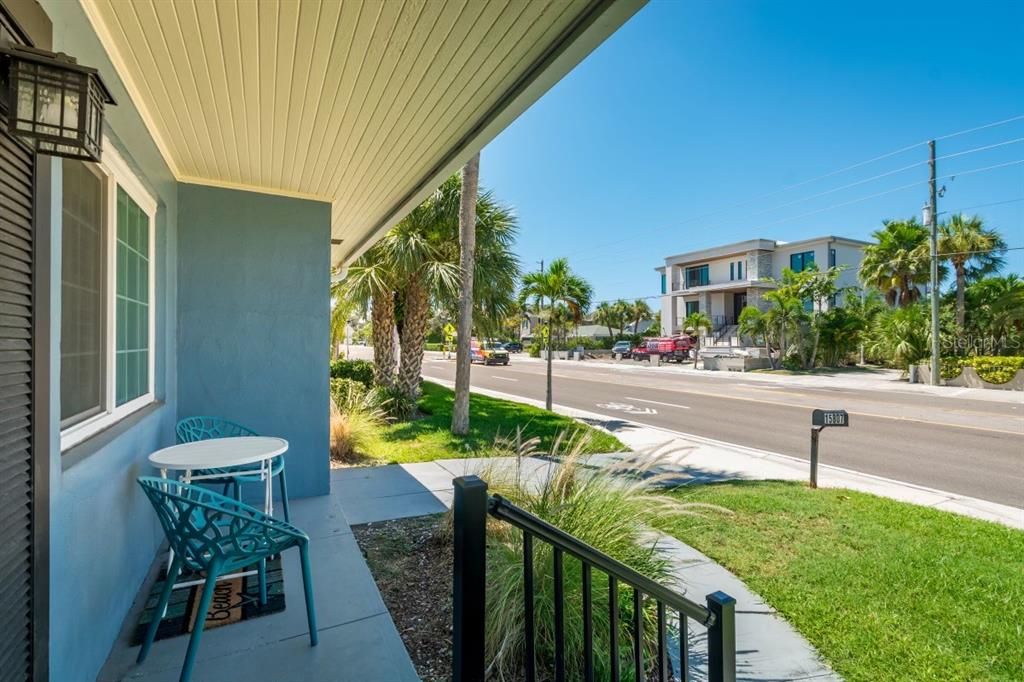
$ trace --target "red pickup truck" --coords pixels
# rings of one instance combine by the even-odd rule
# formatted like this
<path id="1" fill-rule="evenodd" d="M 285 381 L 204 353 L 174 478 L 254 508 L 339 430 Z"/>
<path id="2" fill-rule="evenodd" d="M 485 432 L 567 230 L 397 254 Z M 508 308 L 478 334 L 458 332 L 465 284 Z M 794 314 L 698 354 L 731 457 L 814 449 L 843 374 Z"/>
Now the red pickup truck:
<path id="1" fill-rule="evenodd" d="M 646 345 L 648 353 L 661 355 L 661 361 L 682 363 L 691 359 L 691 350 L 696 346 L 693 338 L 685 334 L 671 337 L 661 337 L 648 340 Z"/>

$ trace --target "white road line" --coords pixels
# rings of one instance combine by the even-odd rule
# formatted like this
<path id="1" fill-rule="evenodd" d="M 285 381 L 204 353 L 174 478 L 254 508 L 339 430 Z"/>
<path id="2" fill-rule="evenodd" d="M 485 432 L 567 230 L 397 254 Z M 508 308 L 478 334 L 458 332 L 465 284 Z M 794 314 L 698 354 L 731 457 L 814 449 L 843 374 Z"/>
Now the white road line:
<path id="1" fill-rule="evenodd" d="M 655 404 L 683 409 L 692 409 L 688 406 L 682 405 L 669 403 L 638 398 L 634 397 L 630 397 L 626 396 L 625 399 L 630 400 Z"/>
<path id="2" fill-rule="evenodd" d="M 520 380 L 516 379 L 507 377 L 493 375 L 489 378 L 513 382 L 517 382 Z"/>

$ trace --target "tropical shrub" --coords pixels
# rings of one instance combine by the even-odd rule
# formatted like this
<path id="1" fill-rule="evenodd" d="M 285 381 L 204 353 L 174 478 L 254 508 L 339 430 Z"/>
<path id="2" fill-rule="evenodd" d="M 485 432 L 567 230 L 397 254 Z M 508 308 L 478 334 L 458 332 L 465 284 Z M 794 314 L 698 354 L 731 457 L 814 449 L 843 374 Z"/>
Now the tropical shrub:
<path id="1" fill-rule="evenodd" d="M 872 356 L 891 366 L 906 370 L 911 364 L 915 364 L 930 356 L 930 315 L 923 304 L 915 304 L 905 307 L 888 309 L 877 316 L 870 331 L 867 347 Z"/>
<path id="2" fill-rule="evenodd" d="M 942 358 L 941 371 L 941 376 L 946 379 L 953 379 L 960 375 L 963 367 L 973 367 L 980 377 L 987 382 L 995 384 L 1003 384 L 1012 380 L 1018 370 L 1024 369 L 1024 357 L 1018 356 L 983 356 L 963 357 L 955 356 Z"/>
<path id="3" fill-rule="evenodd" d="M 498 441 L 494 447 L 501 453 L 515 456 L 492 465 L 480 473 L 493 492 L 658 582 L 678 587 L 671 562 L 659 551 L 649 529 L 665 526 L 685 516 L 725 510 L 709 505 L 688 504 L 656 491 L 667 477 L 650 474 L 664 463 L 668 453 L 644 453 L 611 465 L 591 466 L 585 452 L 588 436 L 558 435 L 551 451 L 560 461 L 538 480 L 536 475 L 523 476 L 519 460 L 537 453 L 537 439 L 524 440 L 519 431 L 514 438 Z M 522 531 L 493 519 L 488 526 L 488 557 L 486 649 L 492 679 L 519 679 L 524 652 L 523 560 Z M 554 581 L 551 547 L 543 542 L 534 542 L 535 636 L 538 667 L 551 669 L 554 658 Z M 582 679 L 583 624 L 582 619 L 582 568 L 580 562 L 566 555 L 564 562 L 565 647 L 568 679 Z M 606 608 L 593 608 L 595 679 L 611 679 L 609 667 L 611 632 Z M 619 597 L 620 622 L 617 637 L 624 664 L 632 648 L 631 624 L 633 617 L 632 591 L 622 588 Z M 657 641 L 656 604 L 648 599 L 642 607 L 644 660 L 651 666 L 656 659 Z M 608 582 L 600 572 L 594 573 L 592 589 L 593 604 L 608 604 Z M 631 666 L 623 665 L 622 680 L 634 680 Z"/>
<path id="4" fill-rule="evenodd" d="M 406 392 L 397 387 L 378 387 L 374 390 L 379 392 L 383 399 L 382 408 L 387 415 L 388 419 L 395 421 L 408 421 L 416 414 L 418 397 L 409 396 Z"/>
<path id="5" fill-rule="evenodd" d="M 542 346 L 539 341 L 532 341 L 526 348 L 529 357 L 535 358 L 539 358 L 541 354 Z"/>
<path id="6" fill-rule="evenodd" d="M 442 351 L 444 343 L 440 342 L 426 342 L 425 345 L 425 351 Z"/>
<path id="7" fill-rule="evenodd" d="M 370 389 L 366 388 L 362 383 L 353 379 L 345 378 L 332 378 L 330 381 L 330 392 L 332 403 L 337 406 L 344 405 L 351 401 L 354 396 L 360 398 Z"/>
<path id="8" fill-rule="evenodd" d="M 373 365 L 370 361 L 358 360 L 338 359 L 331 363 L 330 370 L 330 377 L 336 379 L 349 379 L 357 381 L 362 384 L 366 389 L 370 389 L 373 385 Z"/>

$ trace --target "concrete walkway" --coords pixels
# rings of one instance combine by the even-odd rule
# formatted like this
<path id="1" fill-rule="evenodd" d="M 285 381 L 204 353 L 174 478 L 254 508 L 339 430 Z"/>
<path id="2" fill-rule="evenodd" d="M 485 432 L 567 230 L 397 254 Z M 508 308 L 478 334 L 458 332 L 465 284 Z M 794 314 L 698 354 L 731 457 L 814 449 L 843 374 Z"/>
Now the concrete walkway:
<path id="1" fill-rule="evenodd" d="M 738 679 L 754 681 L 839 680 L 810 644 L 756 594 L 747 588 L 737 577 L 696 550 L 671 537 L 656 537 L 657 545 L 672 558 L 677 570 L 677 588 L 702 604 L 706 595 L 719 589 L 737 599 L 737 659 Z M 515 465 L 510 458 L 474 459 L 441 460 L 424 463 L 332 470 L 332 493 L 339 496 L 346 516 L 352 524 L 368 523 L 442 512 L 450 507 L 453 495 L 452 478 L 469 474 L 482 473 L 482 469 Z M 688 642 L 695 679 L 705 679 L 707 646 L 705 629 L 691 622 Z M 548 475 L 557 464 L 546 460 L 531 458 L 520 463 L 524 480 L 536 482 Z M 673 643 L 669 650 L 678 653 L 678 646 Z M 677 657 L 672 663 L 679 670 Z"/>
<path id="2" fill-rule="evenodd" d="M 282 554 L 286 608 L 282 612 L 207 630 L 202 637 L 192 682 L 348 682 L 359 680 L 414 682 L 419 678 L 342 511 L 337 489 L 328 496 L 291 500 L 292 522 L 310 536 L 310 559 L 318 621 L 319 645 L 310 648 L 298 550 L 289 550 Z M 144 584 L 97 682 L 169 682 L 178 680 L 189 639 L 188 635 L 157 641 L 142 666 L 134 663 L 140 647 L 131 645 L 131 636 L 161 560 L 155 563 L 149 580 Z M 82 637 L 88 637 L 88 624 L 82 624 Z M 119 589 L 133 589 L 138 586 L 124 585 Z"/>
<path id="3" fill-rule="evenodd" d="M 666 430 L 623 419 L 610 419 L 603 415 L 555 404 L 554 410 L 615 434 L 631 451 L 656 449 L 671 453 L 668 457 L 680 478 L 701 482 L 741 479 L 746 480 L 809 480 L 809 464 L 807 460 L 782 454 Z M 819 464 L 819 486 L 847 488 L 1002 524 L 1024 530 L 1024 509 L 823 464 Z M 541 407 L 542 402 L 496 391 L 474 388 L 473 392 Z M 827 450 L 828 431 L 822 435 L 822 450 Z M 447 382 L 431 379 L 443 385 Z"/>

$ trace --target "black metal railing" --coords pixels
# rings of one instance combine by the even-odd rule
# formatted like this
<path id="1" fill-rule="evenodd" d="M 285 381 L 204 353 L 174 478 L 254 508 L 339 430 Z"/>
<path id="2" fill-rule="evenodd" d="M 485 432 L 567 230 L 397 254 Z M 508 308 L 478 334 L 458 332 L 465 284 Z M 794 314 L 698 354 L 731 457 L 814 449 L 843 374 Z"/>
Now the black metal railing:
<path id="1" fill-rule="evenodd" d="M 625 565 L 497 495 L 488 496 L 486 483 L 474 475 L 454 479 L 454 519 L 453 682 L 483 682 L 485 671 L 486 532 L 487 514 L 519 528 L 523 534 L 523 581 L 525 648 L 523 666 L 526 682 L 535 682 L 538 676 L 535 635 L 536 623 L 534 572 L 534 540 L 544 542 L 552 547 L 554 644 L 553 679 L 557 682 L 566 680 L 564 556 L 568 555 L 581 562 L 583 639 L 582 678 L 588 682 L 595 680 L 593 594 L 594 570 L 604 573 L 608 580 L 609 659 L 610 681 L 619 682 L 622 665 L 619 641 L 620 630 L 619 589 L 621 584 L 632 590 L 632 668 L 636 681 L 648 679 L 644 658 L 643 607 L 645 598 L 656 600 L 657 636 L 655 670 L 661 682 L 691 680 L 688 624 L 691 620 L 707 628 L 707 679 L 711 682 L 733 682 L 736 676 L 735 599 L 720 591 L 706 596 L 706 605 L 694 602 Z M 670 678 L 668 627 L 669 611 L 677 613 L 680 669 Z"/>

